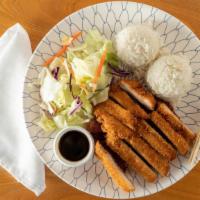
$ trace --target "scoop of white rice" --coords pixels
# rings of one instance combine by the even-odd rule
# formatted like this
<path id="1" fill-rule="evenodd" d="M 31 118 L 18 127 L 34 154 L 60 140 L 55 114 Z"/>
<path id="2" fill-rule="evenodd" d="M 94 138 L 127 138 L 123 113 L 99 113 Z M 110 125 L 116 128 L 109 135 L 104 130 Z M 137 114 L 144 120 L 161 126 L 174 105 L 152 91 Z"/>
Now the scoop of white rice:
<path id="1" fill-rule="evenodd" d="M 146 79 L 146 81 L 148 85 L 156 95 L 164 99 L 173 103 L 175 102 L 187 92 L 190 88 L 192 76 L 192 70 L 189 64 L 189 62 L 185 57 L 176 55 L 170 55 L 166 56 L 163 56 L 156 60 L 149 68 L 147 72 Z"/>
<path id="2" fill-rule="evenodd" d="M 118 33 L 115 38 L 115 45 L 117 52 L 118 56 L 121 60 L 123 62 L 131 68 L 136 68 L 145 66 L 155 59 L 159 53 L 160 47 L 161 45 L 160 38 L 157 32 L 153 31 L 150 27 L 143 25 L 133 25 L 135 26 L 130 26 L 126 28 L 125 28 Z"/>

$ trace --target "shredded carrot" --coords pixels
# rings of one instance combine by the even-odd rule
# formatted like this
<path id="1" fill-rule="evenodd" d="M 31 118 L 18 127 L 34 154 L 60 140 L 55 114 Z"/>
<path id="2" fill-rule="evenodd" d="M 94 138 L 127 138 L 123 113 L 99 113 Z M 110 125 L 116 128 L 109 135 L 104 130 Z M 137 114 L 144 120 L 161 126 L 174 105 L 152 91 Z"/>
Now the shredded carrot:
<path id="1" fill-rule="evenodd" d="M 96 72 L 94 80 L 93 78 L 93 83 L 96 84 L 98 80 L 99 76 L 100 77 L 102 69 L 103 69 L 103 65 L 105 61 L 106 57 L 106 53 L 107 53 L 106 49 L 105 49 L 102 55 L 98 66 Z"/>
<path id="2" fill-rule="evenodd" d="M 78 32 L 74 34 L 70 39 L 66 45 L 68 46 L 81 35 L 81 32 Z"/>
<path id="3" fill-rule="evenodd" d="M 55 58 L 60 56 L 66 51 L 67 47 L 67 45 L 64 45 L 57 53 L 48 59 L 47 59 L 43 65 L 46 66 L 48 66 Z"/>
<path id="4" fill-rule="evenodd" d="M 54 55 L 48 59 L 44 62 L 43 66 L 47 66 L 57 57 L 58 57 L 62 56 L 67 49 L 68 46 L 81 35 L 81 32 L 78 32 L 74 34 L 65 46 L 64 44 L 61 49 Z"/>
<path id="5" fill-rule="evenodd" d="M 75 40 L 76 39 L 80 36 L 82 32 L 77 32 L 72 36 Z"/>

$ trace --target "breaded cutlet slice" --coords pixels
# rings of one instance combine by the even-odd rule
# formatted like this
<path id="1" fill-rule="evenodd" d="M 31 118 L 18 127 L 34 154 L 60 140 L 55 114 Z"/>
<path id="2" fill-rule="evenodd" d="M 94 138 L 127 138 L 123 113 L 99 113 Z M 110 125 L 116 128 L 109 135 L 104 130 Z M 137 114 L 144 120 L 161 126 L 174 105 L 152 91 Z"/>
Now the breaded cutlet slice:
<path id="1" fill-rule="evenodd" d="M 96 109 L 95 114 L 99 122 L 102 123 L 101 127 L 103 131 L 107 133 L 107 135 L 111 134 L 116 136 L 122 139 L 126 140 L 126 142 L 130 144 L 138 153 L 140 155 L 157 171 L 163 176 L 167 175 L 169 171 L 169 163 L 167 159 L 162 156 L 147 143 L 133 131 L 121 123 L 115 118 L 105 111 L 100 110 L 100 114 L 96 113 L 98 112 Z"/>
<path id="2" fill-rule="evenodd" d="M 97 156 L 101 161 L 103 165 L 112 179 L 115 183 L 118 186 L 122 189 L 127 192 L 131 192 L 135 189 L 133 185 L 128 179 L 125 175 L 124 173 L 117 164 L 109 153 L 102 145 L 98 140 L 95 145 L 95 152 Z"/>
<path id="3" fill-rule="evenodd" d="M 147 91 L 137 80 L 121 80 L 120 83 L 120 87 L 124 90 L 126 91 L 132 96 L 136 99 L 147 108 L 150 110 L 154 110 L 156 104 L 156 100 L 154 96 L 153 96 L 151 92 Z"/>
<path id="4" fill-rule="evenodd" d="M 110 134 L 107 134 L 106 137 L 106 141 L 108 146 L 114 151 L 125 161 L 126 161 L 129 166 L 140 175 L 147 181 L 149 182 L 153 182 L 157 179 L 157 175 L 142 159 L 133 151 L 132 151 L 130 147 L 121 140 Z"/>
<path id="5" fill-rule="evenodd" d="M 126 162 L 120 158 L 118 154 L 111 149 L 106 143 L 106 139 L 105 141 L 106 138 L 103 139 L 105 140 L 99 141 L 106 151 L 108 151 L 108 152 L 112 157 L 116 163 L 120 168 L 124 173 L 126 171 L 128 166 Z"/>
<path id="6" fill-rule="evenodd" d="M 176 158 L 176 151 L 166 140 L 162 138 L 158 132 L 148 124 L 145 120 L 141 120 L 138 124 L 137 132 L 141 135 L 144 140 L 146 141 L 157 151 L 164 157 L 169 160 L 172 160 Z"/>
<path id="7" fill-rule="evenodd" d="M 115 119 L 117 118 L 115 118 L 103 109 L 96 107 L 94 111 L 94 115 L 96 116 L 96 120 L 101 124 L 101 128 L 104 133 L 105 131 L 104 129 L 103 131 L 103 126 L 105 126 L 106 130 L 107 131 L 112 132 L 115 130 L 119 131 L 118 132 L 118 137 L 122 138 L 131 137 L 133 136 L 132 131 L 124 131 L 124 126 L 120 126 L 121 122 Z M 130 130 L 129 128 L 128 130 Z"/>
<path id="8" fill-rule="evenodd" d="M 137 119 L 131 114 L 131 112 L 123 108 L 119 105 L 112 101 L 113 100 L 108 99 L 108 100 L 103 102 L 103 103 L 98 104 L 95 108 L 96 109 L 103 110 L 107 112 L 115 117 L 120 121 L 126 125 L 130 128 L 134 130 L 137 123 Z"/>
<path id="9" fill-rule="evenodd" d="M 137 137 L 133 137 L 129 138 L 125 138 L 126 142 L 130 144 L 147 162 L 157 171 L 159 172 L 161 176 L 167 176 L 170 168 L 169 169 L 169 164 L 168 160 L 159 154 L 155 149 L 151 148 L 151 146 L 143 140 L 141 138 Z"/>
<path id="10" fill-rule="evenodd" d="M 185 155 L 189 150 L 189 146 L 187 142 L 183 137 L 183 136 L 176 132 L 171 126 L 158 112 L 155 111 L 151 113 L 151 119 L 152 121 L 162 132 L 171 142 L 177 149 L 178 151 L 181 155 Z"/>
<path id="11" fill-rule="evenodd" d="M 195 139 L 196 135 L 196 134 L 191 131 L 176 115 L 165 103 L 158 103 L 157 111 L 159 112 L 172 127 L 173 128 L 174 128 L 176 132 L 180 133 L 186 140 L 190 145 L 192 144 Z"/>
<path id="12" fill-rule="evenodd" d="M 139 118 L 146 119 L 148 118 L 148 114 L 146 113 L 144 109 L 143 109 L 129 97 L 129 95 L 121 89 L 120 89 L 119 85 L 116 85 L 112 86 L 110 91 L 109 92 L 109 96 L 112 98 L 117 102 L 123 107 L 131 112 L 134 116 Z"/>
<path id="13" fill-rule="evenodd" d="M 143 120 L 138 120 L 137 126 L 131 128 L 129 123 L 129 128 L 133 129 L 133 130 L 137 129 L 137 133 L 146 141 L 164 157 L 169 160 L 171 160 L 175 159 L 176 155 L 176 150 L 159 135 L 148 123 Z M 100 112 L 107 111 L 107 109 L 103 108 L 102 108 Z M 112 109 L 111 116 L 114 111 Z M 124 123 L 126 125 L 127 125 L 125 121 Z M 115 117 L 118 118 L 118 116 Z M 123 134 L 123 129 L 122 132 Z M 101 120 L 100 118 L 99 120 Z M 100 117 L 100 114 L 99 115 Z"/>

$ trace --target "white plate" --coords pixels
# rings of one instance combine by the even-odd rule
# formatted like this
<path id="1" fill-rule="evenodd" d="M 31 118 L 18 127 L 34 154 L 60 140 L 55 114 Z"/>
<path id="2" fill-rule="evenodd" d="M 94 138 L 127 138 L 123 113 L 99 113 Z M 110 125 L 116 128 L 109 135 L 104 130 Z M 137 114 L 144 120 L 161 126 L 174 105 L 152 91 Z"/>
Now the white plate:
<path id="1" fill-rule="evenodd" d="M 181 101 L 177 108 L 177 112 L 181 119 L 195 131 L 197 131 L 200 120 L 200 44 L 199 40 L 190 29 L 177 19 L 169 14 L 156 8 L 144 4 L 128 2 L 110 2 L 95 5 L 82 9 L 72 14 L 64 19 L 52 28 L 42 40 L 36 49 L 29 63 L 29 69 L 26 78 L 23 99 L 24 97 L 24 111 L 26 123 L 32 141 L 45 164 L 58 176 L 67 183 L 83 191 L 97 196 L 111 198 L 129 198 L 140 197 L 155 193 L 171 185 L 179 180 L 191 171 L 191 167 L 186 163 L 186 158 L 179 156 L 176 160 L 171 163 L 171 168 L 169 177 L 160 178 L 156 183 L 148 183 L 131 171 L 127 172 L 129 178 L 133 181 L 136 188 L 135 192 L 129 193 L 124 192 L 116 187 L 99 161 L 95 157 L 84 166 L 76 168 L 68 168 L 63 166 L 54 156 L 52 148 L 53 140 L 56 133 L 48 135 L 43 132 L 36 124 L 40 116 L 39 111 L 39 104 L 40 100 L 37 86 L 30 89 L 29 84 L 37 80 L 39 71 L 41 70 L 41 65 L 48 57 L 56 52 L 60 47 L 60 38 L 65 34 L 70 35 L 77 31 L 87 32 L 91 28 L 95 27 L 108 38 L 112 38 L 116 32 L 130 24 L 151 23 L 155 29 L 159 32 L 166 45 L 173 53 L 177 53 L 181 52 L 189 57 L 193 72 L 192 88 L 188 93 Z"/>

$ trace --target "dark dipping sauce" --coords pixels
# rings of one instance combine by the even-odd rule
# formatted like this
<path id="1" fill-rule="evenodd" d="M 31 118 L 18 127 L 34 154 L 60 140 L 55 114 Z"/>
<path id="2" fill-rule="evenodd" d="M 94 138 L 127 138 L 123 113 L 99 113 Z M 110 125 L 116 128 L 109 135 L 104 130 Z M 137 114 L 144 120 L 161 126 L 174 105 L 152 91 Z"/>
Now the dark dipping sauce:
<path id="1" fill-rule="evenodd" d="M 82 159 L 88 154 L 89 148 L 89 142 L 86 136 L 82 133 L 78 131 L 69 131 L 62 136 L 59 143 L 59 149 L 62 156 L 66 159 L 72 161 L 78 161 Z"/>

